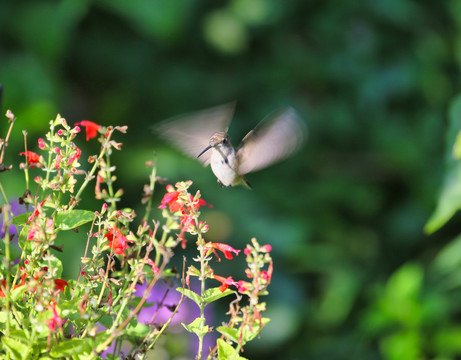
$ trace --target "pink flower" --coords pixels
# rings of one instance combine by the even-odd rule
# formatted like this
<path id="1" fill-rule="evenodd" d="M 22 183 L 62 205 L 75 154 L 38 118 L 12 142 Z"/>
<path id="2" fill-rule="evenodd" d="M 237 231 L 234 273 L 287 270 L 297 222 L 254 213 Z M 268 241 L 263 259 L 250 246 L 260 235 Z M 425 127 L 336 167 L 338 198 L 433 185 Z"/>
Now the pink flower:
<path id="1" fill-rule="evenodd" d="M 160 271 L 160 270 L 152 259 L 148 258 L 147 261 L 147 262 L 151 267 L 151 268 L 154 273 L 154 274 L 158 274 Z"/>
<path id="2" fill-rule="evenodd" d="M 59 153 L 56 157 L 55 162 L 56 162 L 55 167 L 55 169 L 58 169 L 59 168 L 62 157 L 61 153 L 60 155 Z"/>
<path id="3" fill-rule="evenodd" d="M 51 331 L 55 331 L 57 328 L 62 329 L 62 325 L 64 322 L 64 321 L 58 314 L 56 310 L 56 308 L 54 304 L 50 304 L 49 307 L 49 309 L 51 309 L 53 313 L 53 316 L 49 319 L 48 320 L 48 327 Z"/>
<path id="4" fill-rule="evenodd" d="M 74 164 L 73 163 L 74 161 L 79 159 L 81 155 L 81 151 L 77 146 L 75 149 L 75 153 L 70 157 L 68 161 L 68 165 Z"/>
<path id="5" fill-rule="evenodd" d="M 263 245 L 261 248 L 261 251 L 264 252 L 268 253 L 269 252 L 272 250 L 272 246 L 269 244 L 265 244 L 267 245 Z"/>
<path id="6" fill-rule="evenodd" d="M 40 149 L 44 149 L 46 146 L 44 140 L 41 138 L 39 138 L 38 141 L 38 146 Z"/>
<path id="7" fill-rule="evenodd" d="M 213 250 L 218 250 L 223 252 L 226 258 L 230 260 L 234 258 L 233 257 L 232 253 L 233 253 L 237 256 L 240 252 L 242 250 L 237 250 L 233 248 L 229 245 L 222 243 L 211 243 L 211 242 L 206 244 L 204 249 L 206 253 L 212 249 L 215 254 L 217 253 Z M 218 258 L 219 260 L 219 255 Z"/>

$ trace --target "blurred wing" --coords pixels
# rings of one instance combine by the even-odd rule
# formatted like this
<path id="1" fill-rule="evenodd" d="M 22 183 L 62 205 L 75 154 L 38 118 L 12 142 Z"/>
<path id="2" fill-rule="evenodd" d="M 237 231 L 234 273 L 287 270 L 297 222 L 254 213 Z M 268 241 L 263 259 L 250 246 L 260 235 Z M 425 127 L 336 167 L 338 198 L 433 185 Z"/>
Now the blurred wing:
<path id="1" fill-rule="evenodd" d="M 258 124 L 255 129 L 249 132 L 242 141 L 237 153 L 239 161 L 239 174 L 244 174 L 261 169 L 270 165 L 287 157 L 301 146 L 306 136 L 306 127 L 299 116 L 294 109 L 288 108 L 276 112 L 270 115 Z"/>
<path id="2" fill-rule="evenodd" d="M 231 121 L 236 103 L 227 104 L 179 116 L 162 122 L 154 127 L 155 131 L 162 137 L 175 146 L 184 153 L 196 159 L 200 152 L 209 145 L 209 139 L 215 132 L 222 131 L 226 131 Z M 207 151 L 198 159 L 205 166 L 209 165 L 211 153 L 211 151 Z"/>

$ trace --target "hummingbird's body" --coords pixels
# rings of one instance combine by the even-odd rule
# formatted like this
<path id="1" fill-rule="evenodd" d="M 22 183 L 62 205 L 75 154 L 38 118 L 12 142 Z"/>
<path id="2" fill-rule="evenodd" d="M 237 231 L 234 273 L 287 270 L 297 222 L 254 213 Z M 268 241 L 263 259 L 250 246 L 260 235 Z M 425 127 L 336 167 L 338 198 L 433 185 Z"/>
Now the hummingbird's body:
<path id="1" fill-rule="evenodd" d="M 227 129 L 233 113 L 234 105 L 230 104 L 195 113 L 191 115 L 168 121 L 158 126 L 158 132 L 188 154 L 197 158 L 206 166 L 210 164 L 213 172 L 217 178 L 219 185 L 229 187 L 241 185 L 251 190 L 250 185 L 244 176 L 247 173 L 261 169 L 288 156 L 294 151 L 299 148 L 304 139 L 305 129 L 300 119 L 294 110 L 290 108 L 272 115 L 265 119 L 246 135 L 237 149 L 233 148 Z"/>
<path id="2" fill-rule="evenodd" d="M 242 185 L 251 189 L 250 185 L 247 181 L 244 176 L 239 174 L 239 163 L 236 152 L 227 133 L 221 132 L 217 132 L 211 136 L 210 141 L 211 150 L 210 161 L 210 165 L 213 172 L 217 178 L 220 185 L 228 187 L 233 186 Z"/>

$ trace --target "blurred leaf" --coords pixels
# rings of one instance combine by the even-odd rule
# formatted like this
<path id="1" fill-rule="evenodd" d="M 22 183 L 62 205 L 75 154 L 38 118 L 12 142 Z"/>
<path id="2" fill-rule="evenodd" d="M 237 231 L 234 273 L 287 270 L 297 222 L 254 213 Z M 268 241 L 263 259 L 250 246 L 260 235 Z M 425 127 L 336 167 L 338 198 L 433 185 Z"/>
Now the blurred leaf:
<path id="1" fill-rule="evenodd" d="M 461 127 L 461 95 L 458 95 L 452 102 L 449 111 L 449 118 L 450 124 L 447 136 L 447 167 L 444 181 L 436 209 L 435 210 L 426 224 L 424 229 L 426 233 L 432 233 L 444 225 L 461 207 L 461 162 L 453 159 L 453 147 Z"/>
<path id="2" fill-rule="evenodd" d="M 60 339 L 60 343 L 53 347 L 50 352 L 51 356 L 60 358 L 63 357 L 69 357 L 77 355 L 85 354 L 89 354 L 92 349 L 91 342 L 90 344 L 91 339 L 85 338 L 87 339 L 81 339 L 73 338 L 75 339 L 61 340 Z"/>
<path id="3" fill-rule="evenodd" d="M 130 324 L 127 326 L 126 331 L 128 335 L 144 338 L 149 332 L 151 328 L 147 325 L 136 321 L 134 327 Z"/>
<path id="4" fill-rule="evenodd" d="M 461 234 L 459 236 L 442 248 L 433 261 L 432 265 L 435 270 L 440 272 L 444 274 L 448 274 L 454 271 L 461 269 Z"/>
<path id="5" fill-rule="evenodd" d="M 443 328 L 437 331 L 432 340 L 433 342 L 434 350 L 438 353 L 448 355 L 459 355 L 461 352 L 461 343 L 459 340 L 461 337 L 461 328 L 459 325 L 455 325 L 447 328 Z"/>
<path id="6" fill-rule="evenodd" d="M 254 0 L 250 1 L 244 0 L 233 0 L 230 4 L 230 8 L 234 14 L 246 23 L 252 25 L 264 23 L 268 18 L 270 16 L 271 6 L 273 6 L 272 2 L 265 0 Z"/>
<path id="7" fill-rule="evenodd" d="M 354 303 L 357 293 L 360 288 L 360 276 L 346 268 L 345 268 L 340 271 L 336 271 L 329 275 L 328 281 L 326 283 L 326 289 L 321 303 L 315 314 L 316 318 L 325 326 L 338 325 L 347 317 Z"/>
<path id="8" fill-rule="evenodd" d="M 117 12 L 122 17 L 129 21 L 132 26 L 146 34 L 161 40 L 172 40 L 178 36 L 185 26 L 190 4 L 180 0 L 170 0 L 166 1 L 160 0 L 133 0 L 129 1 L 119 0 L 99 0 L 99 3 L 107 8 Z"/>
<path id="9" fill-rule="evenodd" d="M 19 359 L 26 359 L 29 357 L 28 346 L 24 343 L 22 341 L 18 341 L 12 338 L 4 336 L 1 340 L 9 358 L 11 355 L 11 358 L 16 360 Z"/>
<path id="10" fill-rule="evenodd" d="M 218 10 L 208 14 L 204 23 L 204 35 L 208 42 L 221 52 L 231 54 L 236 54 L 241 52 L 247 47 L 248 37 L 246 27 L 241 21 L 241 20 L 228 11 L 222 10 Z"/>
<path id="11" fill-rule="evenodd" d="M 28 219 L 32 214 L 32 212 L 28 212 L 30 213 L 26 213 L 15 216 L 12 220 L 12 224 L 17 226 L 21 226 L 25 225 L 28 220 Z"/>
<path id="12" fill-rule="evenodd" d="M 383 355 L 384 359 L 391 360 L 418 360 L 422 358 L 421 356 L 422 340 L 420 335 L 418 332 L 410 331 L 403 331 L 399 332 L 395 332 L 393 335 L 385 337 L 380 343 L 380 348 Z"/>

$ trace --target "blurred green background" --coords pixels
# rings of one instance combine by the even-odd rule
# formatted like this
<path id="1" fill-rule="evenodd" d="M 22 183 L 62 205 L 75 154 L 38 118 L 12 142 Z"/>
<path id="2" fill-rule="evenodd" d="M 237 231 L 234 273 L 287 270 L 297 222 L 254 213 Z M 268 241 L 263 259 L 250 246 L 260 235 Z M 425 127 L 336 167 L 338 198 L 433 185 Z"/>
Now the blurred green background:
<path id="1" fill-rule="evenodd" d="M 59 113 L 71 124 L 84 119 L 107 125 L 129 125 L 128 135 L 116 139 L 124 143 L 122 152 L 114 154 L 119 186 L 126 190 L 122 206 L 135 207 L 140 215 L 139 201 L 148 172 L 143 163 L 157 153 L 158 174 L 171 182 L 190 179 L 214 207 L 202 213 L 211 226 L 208 240 L 228 242 L 239 249 L 253 237 L 274 247 L 275 272 L 267 312 L 272 321 L 242 355 L 250 359 L 451 359 L 461 357 L 461 240 L 458 236 L 460 215 L 430 236 L 423 229 L 435 208 L 442 188 L 441 204 L 427 231 L 439 227 L 459 208 L 461 195 L 458 164 L 450 155 L 455 135 L 461 127 L 461 100 L 457 97 L 461 59 L 461 1 L 360 0 L 356 1 L 234 0 L 230 1 L 166 0 L 68 0 L 60 1 L 0 1 L 0 81 L 4 86 L 3 113 L 10 108 L 18 117 L 7 152 L 7 162 L 16 164 L 23 147 L 22 129 L 27 129 L 29 148 L 37 151 L 36 139 L 44 135 L 49 120 Z M 255 190 L 220 188 L 211 172 L 156 138 L 150 126 L 166 118 L 236 100 L 237 108 L 230 132 L 233 139 L 240 139 L 267 114 L 281 106 L 294 106 L 309 126 L 309 140 L 303 150 L 282 163 L 248 176 Z M 84 230 L 63 240 L 66 277 L 75 276 L 85 239 Z M 22 195 L 25 183 L 17 165 L 4 182 L 14 197 Z M 80 141 L 84 158 L 98 151 L 97 143 Z M 222 272 L 235 271 L 237 267 L 222 263 Z M 157 187 L 157 201 L 165 190 Z M 8 127 L 3 116 L 2 135 Z"/>

